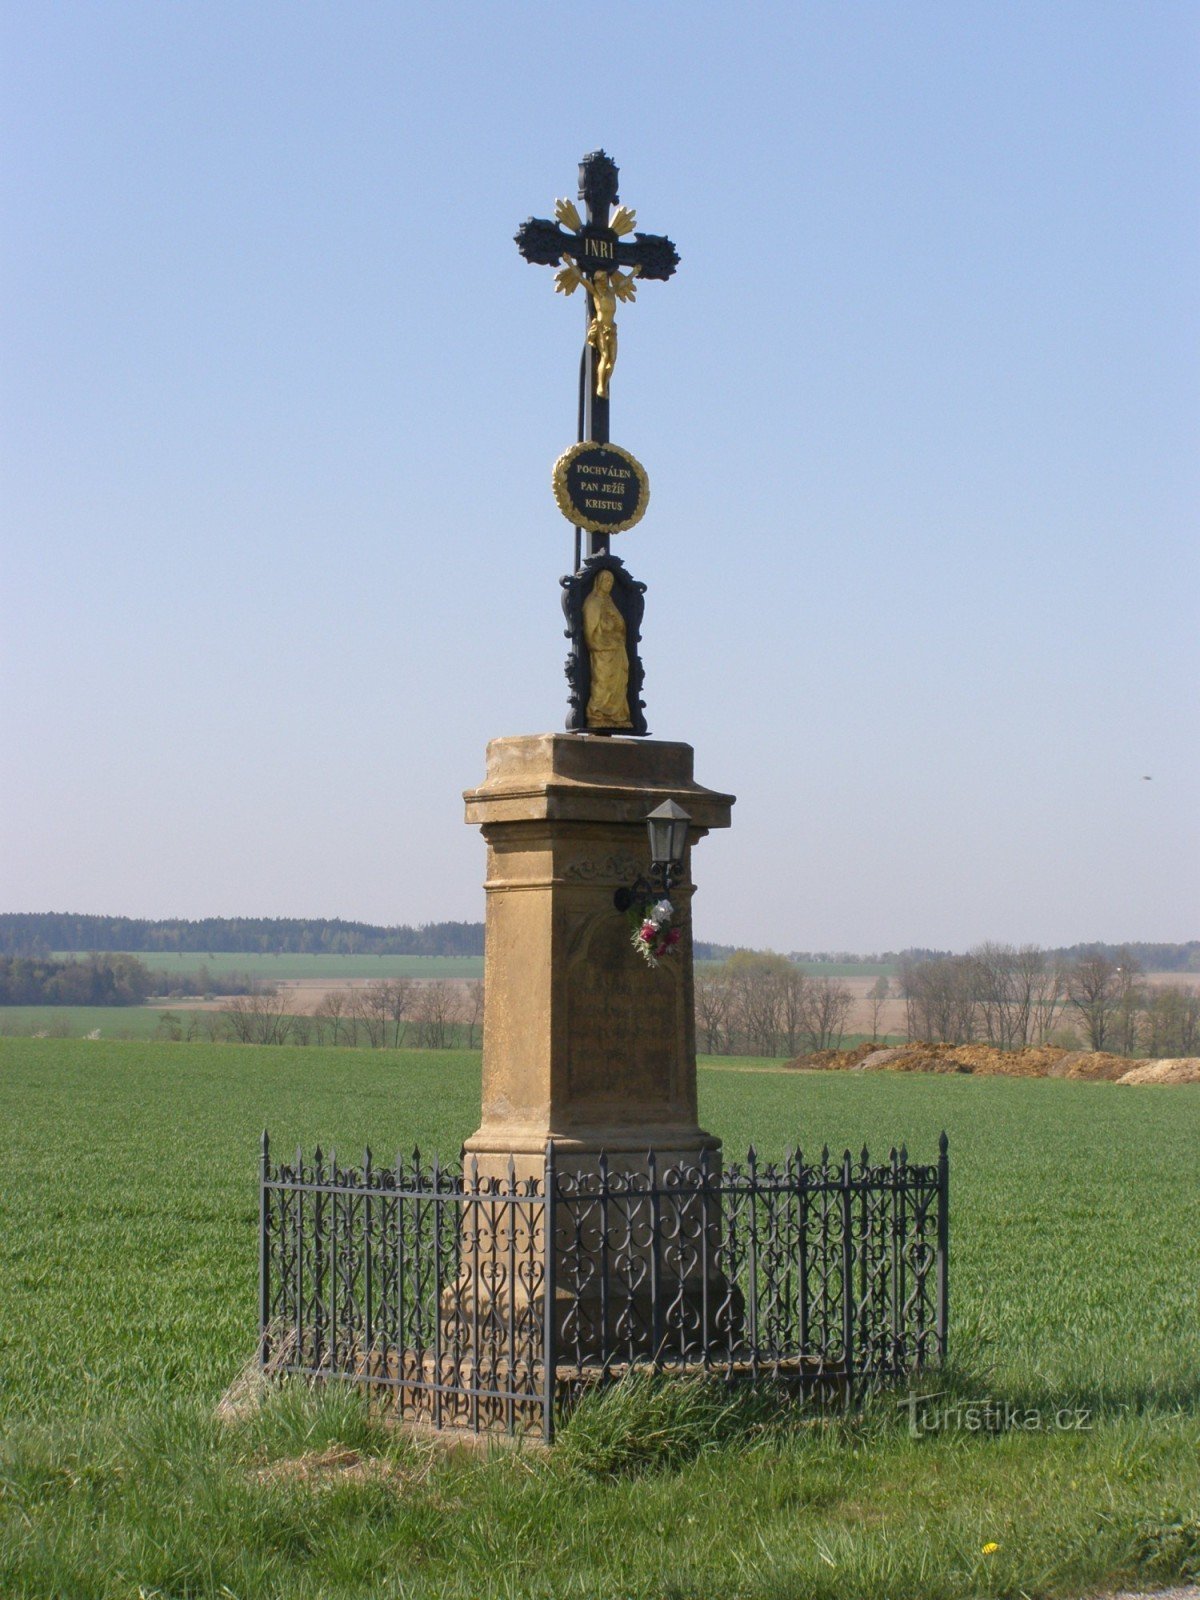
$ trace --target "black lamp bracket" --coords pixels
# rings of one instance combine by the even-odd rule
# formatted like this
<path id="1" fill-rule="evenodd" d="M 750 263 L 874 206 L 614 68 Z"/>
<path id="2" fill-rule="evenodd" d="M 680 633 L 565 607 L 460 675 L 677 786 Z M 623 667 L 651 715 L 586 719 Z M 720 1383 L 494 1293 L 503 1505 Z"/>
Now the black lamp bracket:
<path id="1" fill-rule="evenodd" d="M 669 896 L 670 891 L 677 878 L 678 866 L 670 862 L 656 862 L 650 867 L 651 879 L 639 875 L 632 885 L 618 888 L 614 894 L 613 901 L 615 909 L 625 915 L 635 906 L 647 906 L 656 899 Z"/>

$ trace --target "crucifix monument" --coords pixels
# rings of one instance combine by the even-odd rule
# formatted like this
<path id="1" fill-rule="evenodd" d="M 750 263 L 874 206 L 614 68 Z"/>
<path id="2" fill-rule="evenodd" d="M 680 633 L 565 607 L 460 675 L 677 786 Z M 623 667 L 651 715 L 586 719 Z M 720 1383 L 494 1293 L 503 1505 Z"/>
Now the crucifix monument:
<path id="1" fill-rule="evenodd" d="M 488 745 L 486 781 L 465 793 L 467 822 L 479 826 L 488 845 L 482 1123 L 465 1147 L 483 1174 L 503 1175 L 511 1158 L 522 1176 L 541 1177 L 548 1140 L 559 1168 L 594 1163 L 600 1152 L 628 1170 L 640 1166 L 652 1145 L 659 1160 L 719 1161 L 720 1144 L 698 1125 L 691 931 L 691 848 L 711 830 L 728 827 L 733 797 L 696 784 L 690 745 L 647 738 L 639 644 L 645 591 L 610 549 L 610 540 L 640 522 L 650 493 L 646 473 L 633 455 L 610 440 L 610 401 L 617 359 L 616 304 L 633 302 L 639 281 L 669 279 L 680 259 L 670 239 L 634 232 L 635 214 L 619 204 L 617 166 L 602 150 L 580 163 L 579 195 L 587 220 L 571 200 L 558 200 L 554 220 L 528 219 L 515 238 L 526 261 L 556 267 L 555 290 L 587 295 L 576 443 L 561 455 L 552 474 L 555 500 L 575 529 L 575 565 L 560 583 L 571 653 L 566 668 L 570 691 L 566 732 L 497 738 Z M 662 806 L 687 823 L 677 860 L 654 894 L 646 817 Z"/>
<path id="2" fill-rule="evenodd" d="M 691 745 L 648 736 L 639 648 L 646 592 L 610 546 L 643 521 L 650 492 L 645 468 L 610 436 L 611 393 L 625 370 L 617 362 L 617 313 L 643 281 L 670 279 L 679 259 L 669 239 L 634 232 L 634 214 L 619 204 L 617 166 L 600 150 L 580 164 L 580 201 L 558 200 L 554 220 L 526 220 L 516 237 L 525 259 L 554 267 L 556 288 L 586 297 L 577 436 L 553 466 L 553 498 L 574 529 L 574 565 L 560 583 L 570 645 L 566 730 L 492 739 L 483 783 L 465 793 L 466 817 L 487 843 L 482 1115 L 458 1169 L 412 1162 L 376 1172 L 368 1150 L 361 1173 L 321 1156 L 272 1167 L 264 1135 L 260 1208 L 260 1360 L 315 1377 L 338 1373 L 385 1386 L 402 1416 L 517 1431 L 533 1422 L 550 1440 L 556 1412 L 587 1388 L 637 1364 L 785 1381 L 849 1399 L 863 1376 L 893 1376 L 945 1353 L 947 1184 L 945 1141 L 937 1168 L 908 1162 L 903 1150 L 874 1167 L 867 1156 L 808 1164 L 794 1151 L 782 1166 L 723 1169 L 720 1142 L 699 1125 L 694 1023 L 691 857 L 708 831 L 729 827 L 733 797 L 696 783 Z"/>

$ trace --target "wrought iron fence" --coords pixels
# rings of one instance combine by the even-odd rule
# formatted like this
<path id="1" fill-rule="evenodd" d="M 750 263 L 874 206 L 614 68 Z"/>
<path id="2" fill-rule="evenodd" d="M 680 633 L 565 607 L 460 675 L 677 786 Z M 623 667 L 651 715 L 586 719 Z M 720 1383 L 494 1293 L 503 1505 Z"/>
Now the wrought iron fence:
<path id="1" fill-rule="evenodd" d="M 549 1142 L 535 1172 L 422 1162 L 421 1155 L 380 1168 L 367 1150 L 361 1166 L 342 1166 L 333 1153 L 273 1163 L 263 1134 L 260 1214 L 260 1352 L 271 1372 L 356 1380 L 383 1389 L 401 1416 L 433 1424 L 553 1435 L 556 1411 L 582 1390 L 636 1367 L 713 1373 L 731 1382 L 762 1377 L 842 1399 L 946 1357 L 948 1311 L 948 1148 L 944 1133 L 936 1163 L 913 1163 L 904 1148 L 873 1164 L 867 1151 L 809 1162 L 797 1150 L 778 1163 L 760 1163 L 752 1147 L 744 1164 L 661 1162 L 652 1150 L 643 1159 L 565 1158 Z"/>

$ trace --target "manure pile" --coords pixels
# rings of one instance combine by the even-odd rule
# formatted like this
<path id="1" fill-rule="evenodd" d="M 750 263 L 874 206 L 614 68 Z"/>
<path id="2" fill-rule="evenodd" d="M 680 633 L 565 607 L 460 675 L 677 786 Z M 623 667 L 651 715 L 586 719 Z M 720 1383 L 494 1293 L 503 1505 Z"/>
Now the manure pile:
<path id="1" fill-rule="evenodd" d="M 827 1050 L 797 1057 L 786 1064 L 798 1070 L 835 1070 L 952 1073 L 1030 1077 L 1046 1077 L 1109 1081 L 1125 1084 L 1175 1084 L 1200 1083 L 1200 1057 L 1148 1060 L 1049 1046 L 1028 1047 L 1005 1051 L 987 1044 L 945 1044 L 916 1041 L 897 1047 L 882 1047 L 868 1042 L 847 1050 Z"/>

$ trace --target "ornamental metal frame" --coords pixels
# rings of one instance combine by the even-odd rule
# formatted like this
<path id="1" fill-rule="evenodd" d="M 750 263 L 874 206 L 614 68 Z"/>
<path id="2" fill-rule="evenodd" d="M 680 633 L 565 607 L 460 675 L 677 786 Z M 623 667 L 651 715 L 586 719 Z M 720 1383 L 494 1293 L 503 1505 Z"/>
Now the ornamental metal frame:
<path id="1" fill-rule="evenodd" d="M 342 1166 L 333 1151 L 272 1164 L 269 1138 L 263 1133 L 260 1195 L 260 1363 L 271 1374 L 356 1381 L 381 1395 L 405 1421 L 553 1437 L 557 1416 L 583 1392 L 635 1368 L 706 1374 L 730 1383 L 763 1380 L 844 1403 L 947 1357 L 949 1166 L 945 1133 L 934 1164 L 911 1163 L 904 1147 L 875 1164 L 867 1151 L 807 1163 L 798 1149 L 777 1163 L 761 1163 L 752 1146 L 744 1163 L 726 1165 L 704 1153 L 695 1163 L 663 1162 L 652 1149 L 634 1169 L 627 1157 L 566 1158 L 548 1142 L 541 1176 L 521 1176 L 511 1160 L 502 1176 L 482 1173 L 477 1159 L 449 1166 L 414 1155 L 381 1169 L 367 1150 L 361 1166 Z"/>

